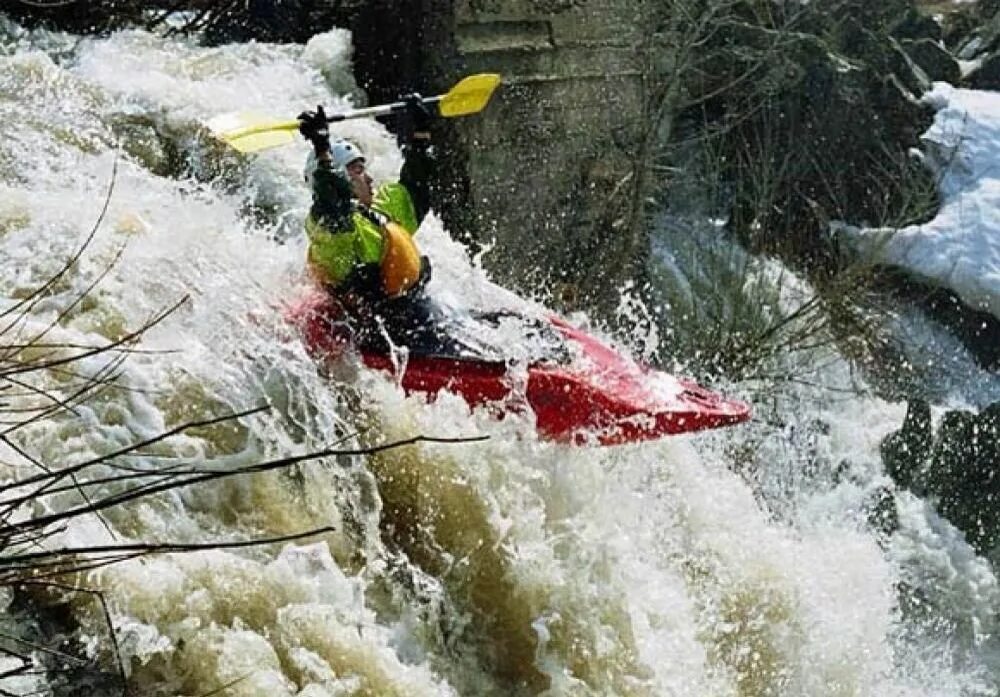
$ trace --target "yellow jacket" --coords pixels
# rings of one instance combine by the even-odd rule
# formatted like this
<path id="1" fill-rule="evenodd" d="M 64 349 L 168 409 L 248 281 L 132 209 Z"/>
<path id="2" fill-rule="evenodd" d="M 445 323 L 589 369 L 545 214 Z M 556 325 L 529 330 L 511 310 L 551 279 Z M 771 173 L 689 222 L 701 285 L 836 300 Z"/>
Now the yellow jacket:
<path id="1" fill-rule="evenodd" d="M 370 264 L 381 264 L 385 254 L 385 238 L 380 219 L 398 224 L 411 235 L 416 233 L 419 223 L 413 200 L 405 187 L 397 182 L 380 186 L 376 191 L 370 211 L 353 210 L 348 217 L 335 220 L 316 214 L 315 206 L 306 219 L 305 227 L 309 243 L 307 259 L 311 273 L 319 282 L 337 288 L 358 268 Z"/>
<path id="2" fill-rule="evenodd" d="M 345 178 L 334 171 L 329 161 L 320 161 L 313 175 L 313 203 L 305 225 L 309 244 L 307 262 L 311 273 L 318 281 L 335 289 L 348 282 L 354 273 L 382 262 L 386 254 L 385 223 L 396 223 L 412 237 L 429 210 L 430 193 L 429 180 L 434 164 L 430 147 L 407 145 L 404 149 L 406 159 L 398 183 L 384 184 L 376 189 L 371 207 L 366 210 L 353 200 L 349 184 Z"/>

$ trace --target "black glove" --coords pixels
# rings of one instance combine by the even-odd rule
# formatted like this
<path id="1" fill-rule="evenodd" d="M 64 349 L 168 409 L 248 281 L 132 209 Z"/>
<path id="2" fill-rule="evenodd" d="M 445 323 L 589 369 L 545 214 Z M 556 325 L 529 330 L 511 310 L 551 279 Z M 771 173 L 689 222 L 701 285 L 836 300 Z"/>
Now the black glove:
<path id="1" fill-rule="evenodd" d="M 397 117 L 396 132 L 398 141 L 401 146 L 411 144 L 414 140 L 414 133 L 426 132 L 430 130 L 433 115 L 419 93 L 411 93 L 404 96 L 401 101 L 405 102 L 405 110 L 399 113 Z"/>
<path id="2" fill-rule="evenodd" d="M 299 132 L 312 143 L 317 154 L 329 151 L 329 121 L 321 104 L 315 111 L 304 111 L 298 115 L 299 125 Z"/>
<path id="3" fill-rule="evenodd" d="M 421 132 L 430 130 L 432 120 L 433 116 L 430 110 L 419 93 L 411 93 L 404 96 L 402 101 L 406 104 L 406 112 L 411 122 L 414 131 Z"/>

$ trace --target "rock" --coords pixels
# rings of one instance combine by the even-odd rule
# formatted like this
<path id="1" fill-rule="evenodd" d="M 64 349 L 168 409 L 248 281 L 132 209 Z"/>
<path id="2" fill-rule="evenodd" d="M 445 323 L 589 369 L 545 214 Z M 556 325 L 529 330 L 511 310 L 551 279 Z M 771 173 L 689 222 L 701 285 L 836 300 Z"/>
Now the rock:
<path id="1" fill-rule="evenodd" d="M 102 2 L 4 2 L 0 7 L 3 13 L 12 19 L 28 27 L 41 26 L 79 33 L 99 33 L 136 25 L 142 22 L 143 5 L 133 0 L 106 0 Z"/>
<path id="2" fill-rule="evenodd" d="M 957 86 L 961 80 L 961 70 L 957 60 L 937 40 L 927 39 L 910 40 L 900 40 L 900 46 L 913 62 L 923 70 L 930 80 L 947 82 Z"/>
<path id="3" fill-rule="evenodd" d="M 213 45 L 238 42 L 257 41 L 274 43 L 297 42 L 304 43 L 312 36 L 336 26 L 347 26 L 357 10 L 357 4 L 346 0 L 337 0 L 329 2 L 317 2 L 313 0 L 245 0 L 236 8 L 224 9 L 213 14 L 204 31 L 204 42 Z"/>
<path id="4" fill-rule="evenodd" d="M 936 433 L 931 436 L 929 407 L 923 402 L 913 402 L 909 406 L 902 429 L 886 437 L 881 446 L 881 452 L 886 471 L 897 484 L 930 501 L 938 512 L 964 533 L 969 543 L 981 553 L 991 552 L 1000 542 L 1000 482 L 996 470 L 1000 455 L 1000 402 L 991 405 L 978 414 L 962 410 L 949 411 L 943 417 Z"/>
<path id="5" fill-rule="evenodd" d="M 884 77 L 894 75 L 914 97 L 920 97 L 930 86 L 927 77 L 909 58 L 897 40 L 891 37 L 878 35 L 852 18 L 846 21 L 849 25 L 853 23 L 853 28 L 849 30 L 851 37 L 845 44 L 843 48 L 851 57 L 861 61 L 877 74 Z"/>
<path id="6" fill-rule="evenodd" d="M 987 459 L 988 453 L 996 450 L 996 445 L 978 437 L 977 418 L 969 412 L 949 412 L 944 418 L 935 442 L 935 449 L 931 459 L 932 476 L 928 478 L 929 491 L 937 500 L 936 505 L 937 511 L 963 532 L 970 544 L 982 553 L 991 550 L 1000 538 L 1000 512 L 996 507 L 997 494 L 996 485 L 992 484 L 995 461 Z"/>
<path id="7" fill-rule="evenodd" d="M 974 433 L 974 447 L 977 459 L 980 464 L 981 480 L 984 485 L 991 489 L 1000 488 L 1000 481 L 997 481 L 997 473 L 996 468 L 1000 463 L 1000 402 L 991 405 L 981 412 L 976 419 Z"/>
<path id="8" fill-rule="evenodd" d="M 886 471 L 899 486 L 908 487 L 913 483 L 926 463 L 930 453 L 933 437 L 930 406 L 926 401 L 915 400 L 908 403 L 907 412 L 901 429 L 887 436 L 880 445 L 880 452 Z"/>
<path id="9" fill-rule="evenodd" d="M 980 21 L 968 11 L 959 11 L 948 14 L 945 18 L 943 27 L 944 31 L 942 39 L 944 46 L 956 56 L 959 49 L 964 45 L 980 26 Z"/>
<path id="10" fill-rule="evenodd" d="M 933 17 L 925 15 L 914 7 L 908 7 L 903 11 L 902 15 L 895 19 L 889 29 L 889 34 L 898 40 L 928 40 L 934 42 L 940 41 L 943 37 L 943 28 Z"/>
<path id="11" fill-rule="evenodd" d="M 1000 47 L 1000 15 L 997 11 L 982 7 L 982 3 L 969 9 L 966 16 L 956 20 L 954 29 L 946 35 L 946 39 L 957 57 L 963 60 L 972 60 L 994 52 Z"/>
<path id="12" fill-rule="evenodd" d="M 974 89 L 987 90 L 1000 90 L 1000 53 L 996 53 L 987 58 L 974 70 L 968 75 L 964 81 L 964 86 Z"/>
<path id="13" fill-rule="evenodd" d="M 961 501 L 960 490 L 967 481 L 970 465 L 975 456 L 974 436 L 975 416 L 972 412 L 956 410 L 947 412 L 943 417 L 934 440 L 930 461 L 930 465 L 921 481 L 914 482 L 922 489 L 922 493 L 939 498 L 947 509 L 957 508 L 953 502 Z"/>
<path id="14" fill-rule="evenodd" d="M 845 18 L 854 18 L 862 25 L 878 33 L 885 34 L 902 19 L 913 6 L 911 0 L 883 0 L 879 3 L 868 0 L 839 0 L 835 3 L 820 3 L 813 6 L 810 11 L 802 12 L 803 6 L 795 6 L 798 13 L 807 17 L 796 17 L 796 26 L 802 26 L 804 31 L 818 35 L 829 35 L 831 31 L 841 37 L 850 36 L 851 30 L 842 24 Z M 843 45 L 835 39 L 833 47 L 838 49 Z"/>
<path id="15" fill-rule="evenodd" d="M 870 526 L 880 534 L 880 543 L 882 536 L 891 536 L 899 527 L 899 519 L 893 492 L 890 487 L 879 487 L 866 497 L 863 503 L 863 509 L 866 513 L 866 517 Z"/>

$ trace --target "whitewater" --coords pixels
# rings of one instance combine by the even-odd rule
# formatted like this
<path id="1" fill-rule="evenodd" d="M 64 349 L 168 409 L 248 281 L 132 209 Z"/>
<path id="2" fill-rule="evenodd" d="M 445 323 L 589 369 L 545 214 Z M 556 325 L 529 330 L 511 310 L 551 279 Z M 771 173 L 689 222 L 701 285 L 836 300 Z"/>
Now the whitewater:
<path id="1" fill-rule="evenodd" d="M 5 482 L 35 473 L 19 449 L 54 467 L 79 462 L 188 422 L 266 405 L 268 410 L 220 425 L 184 431 L 129 459 L 133 467 L 164 468 L 194 461 L 220 470 L 341 445 L 368 446 L 418 435 L 489 438 L 469 443 L 418 444 L 373 455 L 334 455 L 281 471 L 223 479 L 128 504 L 104 516 L 77 520 L 50 543 L 65 546 L 143 541 L 193 543 L 257 539 L 332 527 L 332 531 L 290 543 L 154 556 L 81 573 L 72 583 L 103 592 L 132 690 L 156 695 L 386 695 L 957 696 L 997 694 L 1000 657 L 996 636 L 1000 591 L 993 571 L 926 502 L 896 491 L 900 529 L 888 536 L 868 522 L 874 497 L 892 484 L 882 472 L 877 444 L 901 423 L 905 407 L 843 388 L 853 377 L 837 356 L 817 355 L 810 385 L 781 385 L 756 402 L 754 424 L 619 448 L 576 448 L 537 441 L 529 413 L 498 421 L 446 394 L 430 405 L 349 360 L 332 376 L 322 374 L 281 321 L 281 305 L 304 290 L 302 222 L 309 200 L 301 175 L 306 143 L 243 159 L 212 141 L 202 124 L 222 112 L 248 110 L 288 117 L 321 103 L 334 110 L 361 104 L 351 76 L 349 33 L 333 31 L 302 45 L 243 44 L 212 48 L 137 31 L 96 38 L 24 30 L 3 22 L 0 32 L 0 301 L 5 309 L 55 275 L 96 228 L 83 254 L 16 329 L 24 334 L 55 321 L 59 340 L 84 345 L 115 340 L 179 301 L 180 307 L 144 334 L 111 387 L 85 403 L 17 429 L 15 448 L 0 450 Z M 448 302 L 501 307 L 526 302 L 493 285 L 478 261 L 431 218 L 417 238 L 434 263 L 433 291 Z M 376 180 L 392 180 L 402 161 L 392 136 L 373 120 L 338 124 L 336 133 L 360 143 Z M 73 598 L 67 628 L 84 652 L 115 673 L 105 616 L 95 601 Z M 16 694 L 67 694 L 54 674 L 42 673 L 0 679 L 0 689 Z M 53 371 L 41 386 L 57 392 L 65 377 Z M 95 358 L 76 369 L 98 374 L 107 358 Z M 20 622 L 7 591 L 5 625 Z M 761 393 L 733 384 L 720 389 L 752 398 Z M 73 505 L 75 491 L 56 504 Z"/>

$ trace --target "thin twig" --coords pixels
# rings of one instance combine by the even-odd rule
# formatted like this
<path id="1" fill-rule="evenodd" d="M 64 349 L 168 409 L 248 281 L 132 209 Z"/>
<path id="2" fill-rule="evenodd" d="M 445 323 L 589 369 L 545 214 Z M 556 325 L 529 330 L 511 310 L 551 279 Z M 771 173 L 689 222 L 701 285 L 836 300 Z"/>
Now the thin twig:
<path id="1" fill-rule="evenodd" d="M 134 554 L 151 555 L 224 549 L 238 549 L 292 541 L 335 531 L 333 526 L 325 526 L 301 532 L 269 538 L 235 541 L 217 541 L 206 543 L 138 543 L 115 545 L 99 545 L 77 548 L 68 548 L 23 554 L 12 557 L 0 557 L 0 567 L 7 566 L 12 562 L 19 564 L 32 564 L 54 558 L 63 558 L 84 555 L 92 556 L 99 555 L 130 555 Z"/>
<path id="2" fill-rule="evenodd" d="M 73 363 L 88 357 L 112 350 L 116 348 L 127 344 L 137 339 L 144 333 L 161 322 L 189 300 L 189 296 L 185 295 L 173 305 L 156 316 L 145 324 L 138 330 L 129 333 L 103 347 L 96 348 L 66 357 L 48 362 L 35 363 L 15 369 L 0 370 L 0 378 L 8 375 L 25 373 Z"/>
<path id="3" fill-rule="evenodd" d="M 260 473 L 285 468 L 295 464 L 331 456 L 347 456 L 370 455 L 419 443 L 461 443 L 480 442 L 487 440 L 490 436 L 481 436 L 462 438 L 440 438 L 421 435 L 366 448 L 342 449 L 332 448 L 295 456 L 290 456 L 230 471 L 218 471 L 202 473 L 183 480 L 144 487 L 110 496 L 91 506 L 81 506 L 61 512 L 36 517 L 30 520 L 11 524 L 7 528 L 15 534 L 28 530 L 43 528 L 53 522 L 67 518 L 109 508 L 165 491 L 182 488 L 209 481 L 253 473 Z"/>

